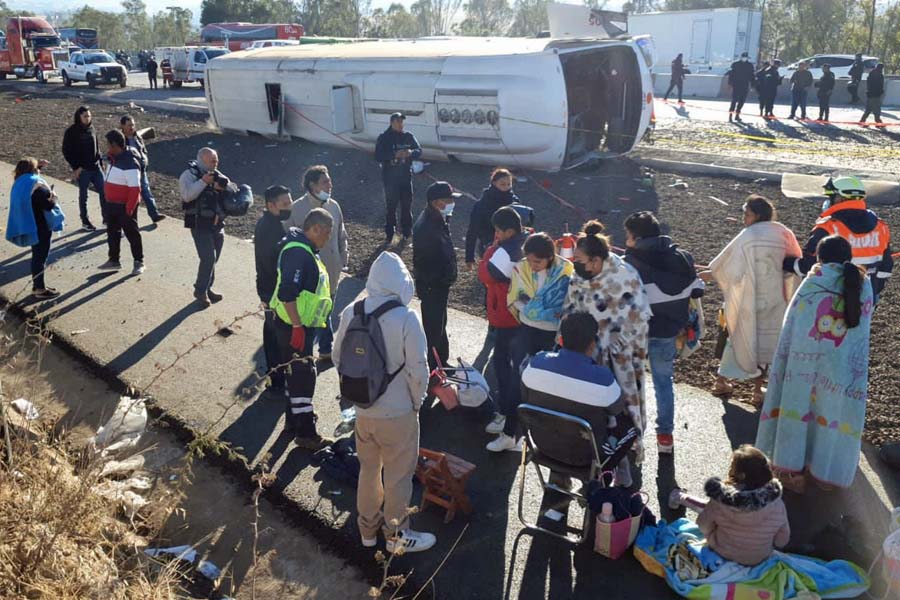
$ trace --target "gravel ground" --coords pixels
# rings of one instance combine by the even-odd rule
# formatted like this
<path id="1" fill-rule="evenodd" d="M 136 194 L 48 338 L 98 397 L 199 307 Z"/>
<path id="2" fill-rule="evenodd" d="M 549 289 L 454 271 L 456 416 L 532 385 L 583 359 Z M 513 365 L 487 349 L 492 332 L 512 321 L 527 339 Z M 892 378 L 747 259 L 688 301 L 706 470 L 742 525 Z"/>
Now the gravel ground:
<path id="1" fill-rule="evenodd" d="M 743 124 L 704 120 L 681 119 L 660 121 L 652 137 L 654 147 L 669 150 L 688 148 L 697 151 L 765 161 L 770 160 L 813 164 L 828 167 L 900 173 L 900 150 L 897 145 L 900 140 L 900 127 L 877 128 L 846 127 L 811 123 L 796 124 L 748 117 Z"/>
<path id="2" fill-rule="evenodd" d="M 776 186 L 739 182 L 731 179 L 698 177 L 682 178 L 689 186 L 684 192 L 670 187 L 678 177 L 668 173 L 650 173 L 626 158 L 559 174 L 516 170 L 516 190 L 522 200 L 536 209 L 536 227 L 557 236 L 567 227 L 576 231 L 588 217 L 603 220 L 617 245 L 623 245 L 621 221 L 634 210 L 653 209 L 681 246 L 692 252 L 698 264 L 706 264 L 740 230 L 741 203 L 749 193 L 759 193 L 775 201 L 780 220 L 795 231 L 802 243 L 819 213 L 813 203 L 785 199 Z M 198 148 L 209 144 L 220 152 L 220 169 L 237 182 L 251 184 L 258 197 L 266 186 L 281 182 L 298 193 L 303 168 L 316 163 L 328 164 L 335 184 L 334 196 L 342 205 L 351 242 L 350 273 L 364 277 L 373 258 L 383 249 L 383 197 L 378 166 L 367 154 L 301 142 L 277 143 L 263 138 L 217 134 L 197 115 L 150 112 L 135 114 L 139 127 L 154 126 L 158 137 L 150 143 L 151 184 L 162 211 L 177 218 L 181 214 L 176 180 Z M 0 146 L 0 160 L 13 163 L 22 153 L 50 159 L 48 174 L 64 178 L 69 174 L 60 152 L 62 135 L 80 101 L 74 98 L 50 98 L 37 95 L 18 103 L 13 92 L 0 91 L 0 135 L 7 142 Z M 867 439 L 876 444 L 900 439 L 900 415 L 892 403 L 900 382 L 900 308 L 895 285 L 888 285 L 873 323 Z M 711 386 L 717 365 L 713 355 L 716 310 L 722 300 L 720 291 L 711 285 L 705 302 L 708 336 L 698 353 L 678 365 L 675 376 L 681 381 L 702 387 Z M 475 165 L 436 163 L 416 178 L 415 215 L 424 205 L 424 190 L 433 178 L 448 180 L 461 190 L 477 196 L 486 184 L 489 169 Z M 728 124 L 678 123 L 657 132 L 656 143 L 695 147 L 722 142 L 717 131 L 729 128 Z M 460 280 L 451 293 L 451 305 L 472 314 L 483 314 L 483 291 L 475 276 L 462 267 L 463 254 L 460 248 Z M 876 149 L 879 156 L 894 151 L 889 132 L 863 132 L 827 142 L 836 148 L 854 140 L 853 153 Z M 117 126 L 119 118 L 128 108 L 96 103 L 93 110 L 99 132 Z M 473 197 L 460 198 L 450 229 L 461 249 Z M 246 217 L 228 220 L 228 232 L 249 239 L 262 208 L 259 200 Z M 900 231 L 900 207 L 878 209 L 894 231 Z M 753 150 L 772 158 L 785 150 L 777 147 Z M 737 386 L 737 398 L 750 399 L 751 385 Z M 800 134 L 806 139 L 818 134 L 806 128 Z M 400 253 L 409 264 L 411 248 Z M 825 144 L 824 138 L 803 143 Z M 648 185 L 643 175 L 651 175 L 653 185 Z M 793 158 L 793 149 L 784 158 Z"/>

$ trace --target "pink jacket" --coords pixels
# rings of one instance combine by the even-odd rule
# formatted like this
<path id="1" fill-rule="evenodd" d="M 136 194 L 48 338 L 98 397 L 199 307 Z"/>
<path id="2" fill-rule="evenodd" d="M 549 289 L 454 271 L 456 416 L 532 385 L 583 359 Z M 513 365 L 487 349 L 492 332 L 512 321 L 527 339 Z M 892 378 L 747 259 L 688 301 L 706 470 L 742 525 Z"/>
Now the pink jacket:
<path id="1" fill-rule="evenodd" d="M 705 491 L 711 500 L 696 521 L 707 540 L 710 548 L 726 559 L 748 566 L 756 565 L 770 557 L 774 548 L 783 548 L 790 540 L 790 529 L 786 508 L 782 499 L 782 485 L 776 478 L 760 488 L 743 491 L 716 478 L 706 481 Z"/>

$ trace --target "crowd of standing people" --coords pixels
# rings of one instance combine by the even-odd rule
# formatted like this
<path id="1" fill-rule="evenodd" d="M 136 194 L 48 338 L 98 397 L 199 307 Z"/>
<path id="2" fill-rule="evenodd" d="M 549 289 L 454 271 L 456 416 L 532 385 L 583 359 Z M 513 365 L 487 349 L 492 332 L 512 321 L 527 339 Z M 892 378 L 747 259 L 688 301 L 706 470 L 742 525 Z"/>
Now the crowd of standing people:
<path id="1" fill-rule="evenodd" d="M 888 226 L 866 206 L 864 184 L 853 176 L 828 180 L 823 211 L 802 248 L 793 232 L 778 222 L 773 203 L 757 195 L 745 199 L 742 230 L 699 274 L 691 254 L 677 246 L 651 211 L 633 212 L 624 222 L 625 250 L 616 250 L 599 221 L 587 221 L 577 235 L 571 257 L 562 256 L 551 234 L 532 229 L 533 211 L 519 201 L 511 171 L 498 167 L 469 215 L 464 258 L 484 286 L 497 405 L 485 432 L 497 436 L 486 445 L 490 452 L 522 451 L 522 429 L 516 413 L 523 401 L 581 415 L 593 425 L 599 445 L 611 430 L 636 437 L 629 453 L 615 464 L 615 485 L 632 487 L 631 464 L 642 464 L 649 426 L 646 409 L 648 368 L 655 392 L 657 450 L 673 453 L 676 401 L 673 384 L 674 366 L 696 321 L 706 282 L 719 284 L 724 294 L 722 360 L 713 393 L 732 394 L 731 380 L 753 380 L 760 421 L 757 445 L 783 484 L 800 492 L 809 478 L 824 487 L 851 485 L 859 455 L 864 420 L 871 316 L 893 267 Z M 411 214 L 413 161 L 422 154 L 417 139 L 403 128 L 404 116 L 396 112 L 378 142 L 375 157 L 382 167 L 385 201 L 385 251 L 376 258 L 367 277 L 365 298 L 344 308 L 337 331 L 331 319 L 338 284 L 352 248 L 327 165 L 309 166 L 300 180 L 301 196 L 295 200 L 286 184 L 265 189 L 265 209 L 255 228 L 256 288 L 264 312 L 263 343 L 269 378 L 265 394 L 284 402 L 286 423 L 298 447 L 314 452 L 333 442 L 318 431 L 315 407 L 317 364 L 333 360 L 344 388 L 365 358 L 382 369 L 368 401 L 357 403 L 356 442 L 361 467 L 357 501 L 362 545 L 372 547 L 383 531 L 391 549 L 401 545 L 410 553 L 433 547 L 435 536 L 410 529 L 408 508 L 419 445 L 418 412 L 449 357 L 447 302 L 458 275 L 456 250 L 449 225 L 460 193 L 448 182 L 436 181 L 427 187 L 425 207 L 414 222 Z M 91 186 L 97 192 L 108 243 L 108 260 L 100 269 L 121 269 L 121 237 L 129 242 L 136 276 L 146 269 L 137 209 L 143 200 L 154 223 L 166 217 L 158 213 L 147 176 L 148 152 L 131 115 L 121 117 L 121 128 L 106 132 L 103 154 L 88 106 L 81 106 L 65 134 L 62 149 L 79 189 L 79 215 L 84 231 L 94 232 L 87 200 Z M 227 217 L 246 213 L 251 192 L 221 173 L 216 150 L 202 147 L 178 179 L 183 213 L 199 259 L 193 294 L 200 309 L 223 299 L 214 288 Z M 52 233 L 63 226 L 53 189 L 39 175 L 44 162 L 25 157 L 16 165 L 7 240 L 32 249 L 32 292 L 41 300 L 59 294 L 43 278 Z M 738 114 L 753 70 L 743 59 L 732 77 L 741 88 L 733 101 Z M 412 274 L 398 255 L 412 238 Z M 760 457 L 748 450 L 734 459 L 751 464 Z M 408 307 L 414 293 L 422 303 L 419 313 Z M 378 357 L 365 357 L 368 342 L 378 349 Z M 786 525 L 777 520 L 775 529 L 783 538 Z M 753 480 L 765 487 L 767 470 Z"/>

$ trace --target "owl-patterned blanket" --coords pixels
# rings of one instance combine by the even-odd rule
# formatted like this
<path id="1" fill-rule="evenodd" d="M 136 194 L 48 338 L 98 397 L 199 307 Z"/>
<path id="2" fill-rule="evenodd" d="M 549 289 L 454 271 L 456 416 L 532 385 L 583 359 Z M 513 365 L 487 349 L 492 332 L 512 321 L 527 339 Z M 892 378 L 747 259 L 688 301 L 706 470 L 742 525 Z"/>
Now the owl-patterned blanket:
<path id="1" fill-rule="evenodd" d="M 765 400 L 761 413 L 756 445 L 771 458 L 775 467 L 790 472 L 798 473 L 806 469 L 811 476 L 824 483 L 846 488 L 852 483 L 858 464 L 866 406 L 870 327 L 873 310 L 873 295 L 870 281 L 865 277 L 861 296 L 862 314 L 858 327 L 848 328 L 844 317 L 843 266 L 836 264 L 825 264 L 814 268 L 802 282 L 789 307 L 778 343 Z"/>

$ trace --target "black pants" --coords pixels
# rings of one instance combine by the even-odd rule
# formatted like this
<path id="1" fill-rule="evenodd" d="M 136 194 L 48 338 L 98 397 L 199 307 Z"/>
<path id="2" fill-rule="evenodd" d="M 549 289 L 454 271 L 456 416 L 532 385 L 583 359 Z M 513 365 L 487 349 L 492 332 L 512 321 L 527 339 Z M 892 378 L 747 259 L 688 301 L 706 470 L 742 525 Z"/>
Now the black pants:
<path id="1" fill-rule="evenodd" d="M 157 77 L 156 73 L 148 73 L 148 77 L 150 88 L 151 89 L 158 89 L 158 86 Z"/>
<path id="2" fill-rule="evenodd" d="M 732 90 L 732 95 L 729 109 L 729 113 L 735 113 L 735 115 L 739 115 L 745 103 L 749 91 L 749 87 L 734 87 Z"/>
<path id="3" fill-rule="evenodd" d="M 669 87 L 664 95 L 664 99 L 667 100 L 670 93 L 677 87 L 678 93 L 678 101 L 681 102 L 684 100 L 682 99 L 683 93 L 683 79 L 679 80 L 672 79 Z"/>
<path id="4" fill-rule="evenodd" d="M 393 237 L 397 223 L 397 210 L 400 209 L 400 220 L 401 230 L 404 237 L 410 237 L 412 230 L 412 208 L 413 190 L 411 180 L 410 182 L 398 184 L 394 183 L 385 183 L 384 188 L 385 193 L 386 211 L 385 233 L 387 238 Z"/>
<path id="5" fill-rule="evenodd" d="M 543 330 L 526 325 L 522 325 L 518 329 L 510 351 L 512 361 L 514 369 L 513 384 L 518 388 L 521 384 L 521 378 L 522 364 L 532 356 L 539 352 L 552 350 L 555 345 L 556 337 L 556 332 Z M 505 412 L 506 420 L 504 427 L 504 433 L 511 436 L 518 436 L 517 403 L 515 407 Z"/>
<path id="6" fill-rule="evenodd" d="M 121 236 L 119 232 L 123 232 L 129 243 L 133 260 L 139 262 L 144 262 L 141 236 L 137 221 L 137 206 L 131 215 L 127 214 L 125 204 L 108 202 L 106 206 L 107 238 L 109 249 L 109 260 L 115 262 L 120 262 Z"/>
<path id="7" fill-rule="evenodd" d="M 859 101 L 858 91 L 861 80 L 852 79 L 850 83 L 847 87 L 848 91 L 851 95 L 850 102 L 855 103 Z"/>
<path id="8" fill-rule="evenodd" d="M 819 113 L 818 120 L 822 121 L 826 121 L 830 120 L 830 97 L 831 93 L 830 92 L 826 94 L 818 94 L 819 106 Z"/>
<path id="9" fill-rule="evenodd" d="M 860 120 L 861 122 L 865 122 L 871 113 L 873 115 L 876 123 L 882 123 L 881 115 L 882 105 L 882 95 L 877 97 L 867 97 L 866 108 Z"/>
<path id="10" fill-rule="evenodd" d="M 293 327 L 275 316 L 275 331 L 281 364 L 289 363 L 286 368 L 286 380 L 288 392 L 285 409 L 286 429 L 301 437 L 313 437 L 316 433 L 316 417 L 313 407 L 313 399 L 315 391 L 317 374 L 312 352 L 315 330 L 307 328 L 304 348 L 299 352 L 290 346 Z"/>
<path id="11" fill-rule="evenodd" d="M 773 91 L 767 91 L 766 94 L 765 105 L 764 110 L 766 116 L 773 116 L 774 105 L 777 95 L 777 90 Z"/>
<path id="12" fill-rule="evenodd" d="M 52 234 L 48 228 L 38 228 L 38 243 L 31 247 L 32 254 L 31 261 L 32 290 L 41 290 L 45 289 L 44 271 L 46 266 L 46 261 L 49 254 Z"/>
<path id="13" fill-rule="evenodd" d="M 279 319 L 273 310 L 267 309 L 264 314 L 263 339 L 263 347 L 266 364 L 266 370 L 270 379 L 272 388 L 281 389 L 285 388 L 285 368 L 274 369 L 277 365 L 282 364 L 281 355 L 279 348 L 276 331 L 277 323 Z"/>
<path id="14" fill-rule="evenodd" d="M 446 330 L 447 320 L 447 308 L 449 293 L 449 287 L 432 287 L 430 288 L 417 290 L 421 303 L 422 322 L 427 342 L 427 354 L 429 367 L 432 371 L 437 365 L 434 355 L 434 350 L 436 350 L 442 364 L 446 367 L 449 357 L 449 342 Z"/>

